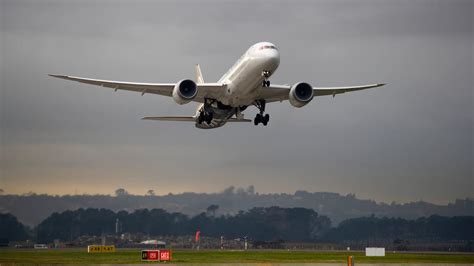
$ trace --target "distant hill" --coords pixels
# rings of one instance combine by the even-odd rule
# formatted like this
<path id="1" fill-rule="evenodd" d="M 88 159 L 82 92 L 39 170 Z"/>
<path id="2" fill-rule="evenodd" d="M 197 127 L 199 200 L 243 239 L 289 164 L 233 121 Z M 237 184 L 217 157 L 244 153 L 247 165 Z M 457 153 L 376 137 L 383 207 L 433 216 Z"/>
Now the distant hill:
<path id="1" fill-rule="evenodd" d="M 217 214 L 235 214 L 242 210 L 246 210 L 256 207 L 264 207 L 277 206 L 285 208 L 300 207 L 312 209 L 322 215 L 328 216 L 334 226 L 347 219 L 373 215 L 377 217 L 398 217 L 406 219 L 414 219 L 434 215 L 451 216 L 474 215 L 474 199 L 458 199 L 447 205 L 439 205 L 421 201 L 402 204 L 392 203 L 393 204 L 379 203 L 372 200 L 358 199 L 354 194 L 344 195 L 328 192 L 317 192 L 297 191 L 293 194 L 263 194 L 255 193 L 252 186 L 246 189 L 230 187 L 219 193 L 199 193 L 187 192 L 179 194 L 170 194 L 163 196 L 146 195 L 128 195 L 125 191 L 119 191 L 118 196 L 102 195 L 74 195 L 58 196 L 30 194 L 26 195 L 0 195 L 0 212 L 8 212 L 13 214 L 23 223 L 30 226 L 34 226 L 53 213 L 82 208 L 105 208 L 114 211 L 124 210 L 129 211 L 146 208 L 151 209 L 160 208 L 170 212 L 178 212 L 188 215 L 193 216 L 205 211 L 211 205 L 218 205 Z"/>

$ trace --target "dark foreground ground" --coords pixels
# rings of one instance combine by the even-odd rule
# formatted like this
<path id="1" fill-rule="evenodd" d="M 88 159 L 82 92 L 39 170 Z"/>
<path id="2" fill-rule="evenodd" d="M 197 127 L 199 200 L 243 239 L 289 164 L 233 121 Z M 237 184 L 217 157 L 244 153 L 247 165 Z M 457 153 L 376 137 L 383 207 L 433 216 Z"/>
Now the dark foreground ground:
<path id="1" fill-rule="evenodd" d="M 385 257 L 365 257 L 364 252 L 332 252 L 310 251 L 237 251 L 203 250 L 199 251 L 183 250 L 173 250 L 173 263 L 291 263 L 345 263 L 349 255 L 354 256 L 356 264 L 359 263 L 453 263 L 474 264 L 474 254 L 423 253 L 387 253 Z M 86 252 L 86 249 L 70 249 L 40 250 L 26 249 L 22 250 L 16 249 L 0 249 L 0 263 L 14 263 L 61 264 L 128 264 L 143 263 L 141 260 L 141 253 L 139 249 L 119 249 L 114 253 L 100 253 L 90 254 Z"/>

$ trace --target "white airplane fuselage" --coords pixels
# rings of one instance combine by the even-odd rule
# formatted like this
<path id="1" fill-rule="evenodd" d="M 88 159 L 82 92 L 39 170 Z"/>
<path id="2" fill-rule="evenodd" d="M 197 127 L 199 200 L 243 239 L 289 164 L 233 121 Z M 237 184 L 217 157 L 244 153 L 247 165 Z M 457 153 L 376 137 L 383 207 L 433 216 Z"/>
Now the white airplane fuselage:
<path id="1" fill-rule="evenodd" d="M 273 75 L 280 63 L 280 57 L 278 49 L 271 42 L 260 42 L 251 46 L 227 72 L 216 82 L 205 82 L 199 64 L 195 68 L 195 81 L 188 79 L 182 79 L 178 82 L 158 83 L 131 82 L 89 78 L 65 75 L 49 74 L 51 77 L 114 89 L 114 91 L 123 90 L 141 93 L 141 95 L 150 94 L 160 95 L 172 98 L 179 105 L 195 102 L 200 103 L 194 115 L 190 116 L 149 116 L 141 118 L 145 120 L 191 122 L 198 128 L 205 129 L 218 128 L 229 122 L 235 123 L 252 122 L 252 119 L 245 119 L 242 113 L 249 106 L 254 105 L 258 111 L 253 120 L 253 124 L 267 126 L 270 116 L 264 109 L 268 103 L 287 101 L 293 107 L 300 108 L 312 101 L 314 97 L 329 96 L 379 87 L 386 84 L 380 83 L 354 86 L 332 87 L 315 87 L 306 82 L 297 82 L 292 85 L 270 84 L 269 78 Z"/>
<path id="2" fill-rule="evenodd" d="M 223 126 L 229 118 L 236 114 L 237 108 L 246 107 L 253 104 L 258 98 L 264 80 L 272 75 L 278 67 L 280 62 L 280 58 L 279 53 L 274 44 L 267 42 L 261 42 L 251 46 L 227 72 L 220 78 L 219 83 L 223 83 L 227 85 L 227 90 L 222 96 L 217 99 L 220 103 L 228 107 L 220 109 L 217 103 L 211 105 L 212 111 L 214 115 L 211 123 L 196 123 L 196 127 L 205 129 Z M 202 111 L 205 104 L 200 104 L 196 112 L 196 118 Z M 263 72 L 269 72 L 265 78 Z"/>

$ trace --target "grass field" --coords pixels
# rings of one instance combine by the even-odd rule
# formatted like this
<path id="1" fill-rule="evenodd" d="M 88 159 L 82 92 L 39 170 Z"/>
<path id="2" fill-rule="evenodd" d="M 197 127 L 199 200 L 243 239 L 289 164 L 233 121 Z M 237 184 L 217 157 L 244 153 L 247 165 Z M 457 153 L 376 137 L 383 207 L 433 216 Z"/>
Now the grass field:
<path id="1" fill-rule="evenodd" d="M 450 254 L 428 253 L 387 253 L 385 257 L 365 257 L 363 252 L 328 252 L 296 251 L 226 251 L 215 250 L 211 251 L 207 250 L 200 251 L 180 250 L 175 250 L 173 253 L 173 262 L 176 263 L 345 263 L 349 255 L 354 256 L 356 264 L 358 263 L 461 263 L 474 264 L 474 254 Z M 102 253 L 88 254 L 85 249 L 36 250 L 27 249 L 23 250 L 15 249 L 0 249 L 0 263 L 29 263 L 52 264 L 64 263 L 71 264 L 127 264 L 142 263 L 140 250 L 136 249 L 118 249 L 116 253 Z"/>

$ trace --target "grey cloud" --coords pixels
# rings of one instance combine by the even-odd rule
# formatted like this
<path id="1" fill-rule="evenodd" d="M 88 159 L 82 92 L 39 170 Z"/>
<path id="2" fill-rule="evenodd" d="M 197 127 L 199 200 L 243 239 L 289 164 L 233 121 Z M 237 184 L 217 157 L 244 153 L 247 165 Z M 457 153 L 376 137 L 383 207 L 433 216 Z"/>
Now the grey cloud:
<path id="1" fill-rule="evenodd" d="M 152 185 L 160 188 L 159 193 L 183 191 L 216 191 L 229 185 L 245 186 L 253 183 L 259 191 L 329 190 L 388 201 L 404 201 L 422 199 L 441 202 L 472 195 L 473 184 L 472 129 L 473 1 L 289 1 L 204 1 L 158 2 L 138 1 L 0 1 L 1 53 L 1 90 L 2 170 L 0 186 L 7 191 L 22 192 L 35 189 L 59 193 L 66 187 L 83 191 L 111 193 L 117 184 L 129 186 L 131 192 L 148 189 Z M 272 79 L 274 83 L 292 83 L 303 80 L 319 86 L 388 82 L 387 86 L 379 89 L 318 99 L 302 109 L 294 109 L 287 103 L 269 105 L 268 110 L 272 118 L 268 128 L 240 124 L 209 131 L 197 130 L 190 124 L 152 122 L 138 120 L 144 115 L 186 115 L 194 112 L 195 104 L 180 106 L 163 97 L 120 92 L 53 79 L 46 76 L 49 72 L 119 80 L 169 82 L 192 76 L 194 63 L 201 63 L 206 81 L 217 80 L 248 47 L 261 39 L 276 43 L 282 55 L 280 67 Z M 250 107 L 245 114 L 251 118 L 256 110 Z"/>

